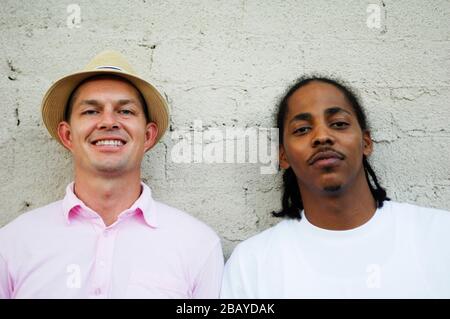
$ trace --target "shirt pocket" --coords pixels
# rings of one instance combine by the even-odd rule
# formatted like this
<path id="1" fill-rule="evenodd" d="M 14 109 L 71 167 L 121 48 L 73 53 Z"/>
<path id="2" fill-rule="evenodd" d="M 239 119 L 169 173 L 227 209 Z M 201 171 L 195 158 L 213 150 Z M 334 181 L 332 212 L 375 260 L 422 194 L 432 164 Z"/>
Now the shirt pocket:
<path id="1" fill-rule="evenodd" d="M 127 298 L 146 299 L 183 299 L 190 298 L 188 283 L 182 278 L 177 278 L 176 276 L 166 273 L 153 273 L 148 271 L 136 270 L 132 270 L 127 288 Z"/>

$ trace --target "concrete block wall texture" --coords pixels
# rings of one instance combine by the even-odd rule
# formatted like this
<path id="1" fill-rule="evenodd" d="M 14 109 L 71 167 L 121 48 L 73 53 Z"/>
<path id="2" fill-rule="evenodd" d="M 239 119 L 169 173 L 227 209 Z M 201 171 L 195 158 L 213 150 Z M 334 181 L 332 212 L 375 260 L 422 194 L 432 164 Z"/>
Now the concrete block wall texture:
<path id="1" fill-rule="evenodd" d="M 226 258 L 237 243 L 279 221 L 269 214 L 280 207 L 281 174 L 265 175 L 260 173 L 260 165 L 249 163 L 237 164 L 175 163 L 170 156 L 176 141 L 170 134 L 185 127 L 192 131 L 194 119 L 201 120 L 205 128 L 224 128 L 273 127 L 276 103 L 289 84 L 304 74 L 316 73 L 342 78 L 359 92 L 371 123 L 375 149 L 371 161 L 389 195 L 396 200 L 450 210 L 450 125 L 450 1 L 345 1 L 305 0 L 151 1 L 32 1 L 2 0 L 0 8 L 0 70 L 0 117 L 0 227 L 22 213 L 62 198 L 66 186 L 72 179 L 73 170 L 70 154 L 51 138 L 43 126 L 40 114 L 40 101 L 51 83 L 65 74 L 81 68 L 96 54 L 105 49 L 115 49 L 123 53 L 143 76 L 163 92 L 171 107 L 171 130 L 155 148 L 146 155 L 143 165 L 143 178 L 151 187 L 157 199 L 184 210 L 209 224 L 222 238 Z M 370 4 L 375 4 L 379 10 L 380 26 L 369 28 Z M 74 14 L 78 9 L 80 21 Z"/>

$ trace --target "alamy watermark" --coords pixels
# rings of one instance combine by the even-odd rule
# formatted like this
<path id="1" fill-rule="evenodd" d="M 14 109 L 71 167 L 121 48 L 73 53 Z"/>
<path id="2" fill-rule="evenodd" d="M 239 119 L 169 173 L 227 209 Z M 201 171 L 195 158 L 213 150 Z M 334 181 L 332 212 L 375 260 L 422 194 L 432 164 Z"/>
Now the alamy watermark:
<path id="1" fill-rule="evenodd" d="M 66 10 L 69 15 L 67 18 L 66 23 L 67 27 L 71 29 L 76 28 L 80 28 L 81 26 L 81 9 L 79 5 L 77 4 L 71 4 L 67 6 Z"/>
<path id="2" fill-rule="evenodd" d="M 66 280 L 66 286 L 71 289 L 77 289 L 81 288 L 81 267 L 77 264 L 68 264 L 66 268 L 67 277 Z"/>
<path id="3" fill-rule="evenodd" d="M 177 141 L 172 148 L 170 154 L 172 162 L 177 163 L 246 163 L 261 164 L 260 170 L 261 174 L 274 174 L 278 172 L 278 128 L 249 127 L 247 128 L 227 127 L 219 128 L 204 128 L 201 120 L 194 120 L 193 129 L 174 130 L 171 135 L 172 140 Z"/>
<path id="4" fill-rule="evenodd" d="M 385 33 L 387 32 L 386 23 L 387 17 L 387 13 L 384 2 L 380 2 L 383 4 L 381 5 L 372 3 L 367 5 L 366 11 L 367 15 L 366 24 L 369 29 L 377 29 L 381 31 L 381 33 Z"/>
<path id="5" fill-rule="evenodd" d="M 378 264 L 371 264 L 366 267 L 367 278 L 366 279 L 366 286 L 371 289 L 376 289 L 381 288 L 382 270 L 381 266 Z"/>

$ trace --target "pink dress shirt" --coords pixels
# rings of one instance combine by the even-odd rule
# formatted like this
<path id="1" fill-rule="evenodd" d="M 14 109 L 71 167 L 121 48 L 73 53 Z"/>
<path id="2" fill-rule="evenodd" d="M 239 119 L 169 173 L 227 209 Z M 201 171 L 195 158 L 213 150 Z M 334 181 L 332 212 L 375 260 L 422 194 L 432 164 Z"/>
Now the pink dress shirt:
<path id="1" fill-rule="evenodd" d="M 136 202 L 128 209 L 122 212 L 115 223 L 106 227 L 101 217 L 75 196 L 72 182 L 67 188 L 64 199 L 24 214 L 0 229 L 0 298 L 218 298 L 224 262 L 220 240 L 213 230 L 190 215 L 152 199 L 150 187 L 142 183 L 142 193 Z"/>

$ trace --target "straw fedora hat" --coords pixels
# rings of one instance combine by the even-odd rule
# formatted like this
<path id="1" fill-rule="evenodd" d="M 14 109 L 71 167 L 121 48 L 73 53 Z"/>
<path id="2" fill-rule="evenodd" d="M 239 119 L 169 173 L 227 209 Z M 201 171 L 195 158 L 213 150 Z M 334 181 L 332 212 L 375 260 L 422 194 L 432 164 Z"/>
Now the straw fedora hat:
<path id="1" fill-rule="evenodd" d="M 155 122 L 158 128 L 158 133 L 155 144 L 159 141 L 164 134 L 168 126 L 169 120 L 169 112 L 167 103 L 154 86 L 136 75 L 130 64 L 126 60 L 120 53 L 113 51 L 103 51 L 92 59 L 83 70 L 68 75 L 56 81 L 47 91 L 43 99 L 41 108 L 43 121 L 50 134 L 62 144 L 59 138 L 57 131 L 58 124 L 64 120 L 65 110 L 69 98 L 74 89 L 84 80 L 93 76 L 103 74 L 109 74 L 119 76 L 131 82 L 140 92 L 145 100 L 150 118 L 150 122 Z"/>

